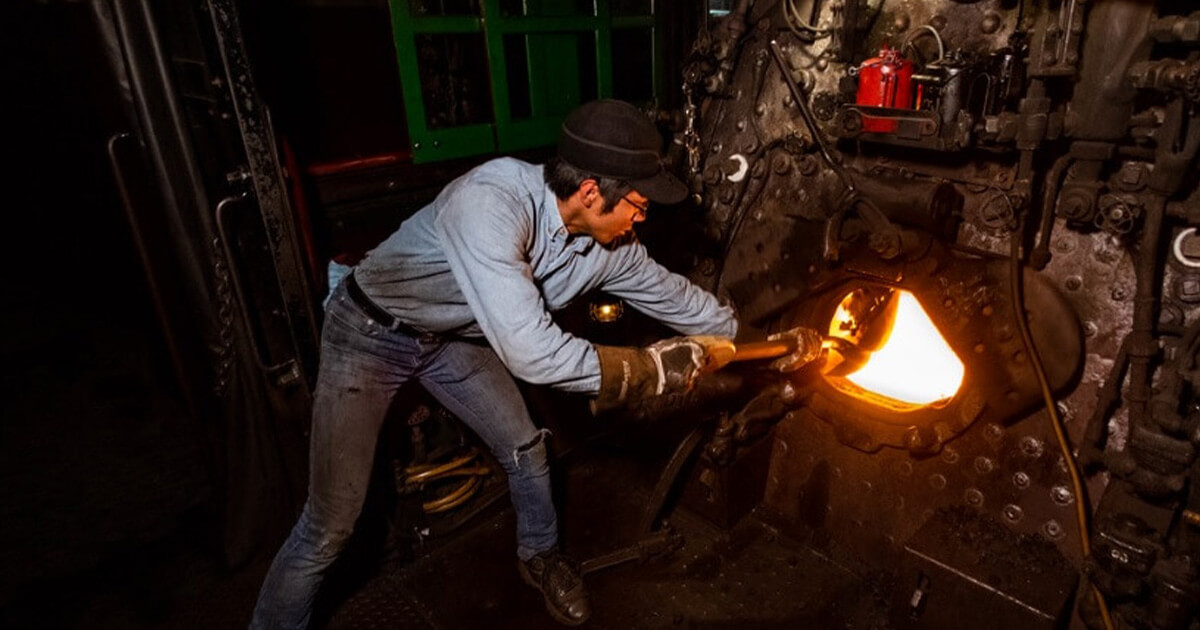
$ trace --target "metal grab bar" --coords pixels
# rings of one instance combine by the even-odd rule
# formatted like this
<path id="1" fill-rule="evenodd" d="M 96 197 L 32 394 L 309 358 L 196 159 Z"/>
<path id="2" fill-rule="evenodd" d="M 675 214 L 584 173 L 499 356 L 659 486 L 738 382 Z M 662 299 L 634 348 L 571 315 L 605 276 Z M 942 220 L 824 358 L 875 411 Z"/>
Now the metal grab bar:
<path id="1" fill-rule="evenodd" d="M 256 332 L 249 315 L 248 303 L 230 240 L 226 223 L 229 208 L 240 202 L 245 201 L 250 195 L 246 191 L 238 194 L 227 196 L 218 202 L 214 212 L 221 248 L 224 254 L 238 304 L 238 309 L 258 367 L 265 373 L 272 376 L 296 371 L 296 359 L 289 359 L 273 365 L 268 365 Z"/>
<path id="2" fill-rule="evenodd" d="M 106 143 L 106 150 L 123 213 L 125 214 L 149 290 L 154 310 L 160 326 L 175 375 L 189 411 L 195 416 L 197 408 L 186 374 L 187 373 L 176 335 L 165 306 L 146 243 L 138 222 L 125 173 L 121 166 L 116 147 L 118 142 L 132 138 L 130 132 L 122 131 L 113 134 Z"/>

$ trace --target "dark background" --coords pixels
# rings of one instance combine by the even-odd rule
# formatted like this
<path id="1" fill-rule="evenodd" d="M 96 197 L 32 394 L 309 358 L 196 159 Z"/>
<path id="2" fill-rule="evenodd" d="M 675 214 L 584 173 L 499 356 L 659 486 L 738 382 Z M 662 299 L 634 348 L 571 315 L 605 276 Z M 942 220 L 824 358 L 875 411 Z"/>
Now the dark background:
<path id="1" fill-rule="evenodd" d="M 2 42 L 6 86 L 0 107 L 7 125 L 5 178 L 8 194 L 0 350 L 5 368 L 0 415 L 0 541 L 0 627 L 236 627 L 244 624 L 273 548 L 231 564 L 222 552 L 219 455 L 209 427 L 191 414 L 176 377 L 127 216 L 121 204 L 106 149 L 124 114 L 93 25 L 88 1 L 15 0 L 0 7 L 0 22 L 8 26 Z M 398 224 L 400 216 L 369 200 L 376 184 L 368 180 L 361 194 L 368 202 L 337 206 L 344 198 L 330 198 L 329 165 L 404 152 L 407 142 L 386 2 L 301 3 L 278 0 L 251 4 L 242 17 L 263 98 L 271 105 L 276 131 L 312 216 L 322 257 L 366 249 Z M 431 190 L 479 160 L 467 160 L 429 169 L 433 176 L 411 180 Z M 621 46 L 614 46 L 615 64 L 627 63 Z M 681 65 L 667 58 L 673 72 Z"/>

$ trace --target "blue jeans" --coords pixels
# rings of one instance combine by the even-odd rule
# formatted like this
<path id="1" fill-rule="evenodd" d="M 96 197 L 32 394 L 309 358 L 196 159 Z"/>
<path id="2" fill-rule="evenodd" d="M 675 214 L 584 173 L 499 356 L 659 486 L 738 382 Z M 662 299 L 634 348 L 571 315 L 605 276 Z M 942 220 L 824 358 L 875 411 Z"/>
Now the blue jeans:
<path id="1" fill-rule="evenodd" d="M 467 425 L 486 443 L 506 472 L 517 519 L 518 556 L 524 560 L 557 545 L 557 522 L 552 501 L 544 433 L 534 426 L 516 384 L 493 350 L 487 344 L 432 336 L 416 338 L 384 327 L 363 313 L 340 285 L 331 296 L 325 318 L 311 432 L 309 496 L 299 519 L 276 556 L 262 586 L 251 623 L 252 628 L 306 628 L 314 600 L 325 572 L 342 550 L 361 511 L 372 467 L 378 436 L 390 402 L 400 386 L 415 377 L 429 393 Z"/>

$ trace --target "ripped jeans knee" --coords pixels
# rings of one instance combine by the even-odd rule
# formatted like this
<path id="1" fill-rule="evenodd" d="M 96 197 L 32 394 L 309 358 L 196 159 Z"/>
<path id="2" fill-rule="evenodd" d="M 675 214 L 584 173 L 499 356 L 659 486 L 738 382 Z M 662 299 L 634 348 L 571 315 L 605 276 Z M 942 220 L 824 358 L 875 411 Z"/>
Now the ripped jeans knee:
<path id="1" fill-rule="evenodd" d="M 519 471 L 532 476 L 540 476 L 548 473 L 548 460 L 546 442 L 546 438 L 551 432 L 546 429 L 540 429 L 530 441 L 513 449 L 511 456 L 511 463 L 512 469 L 509 474 Z"/>
<path id="2" fill-rule="evenodd" d="M 517 519 L 518 556 L 525 561 L 540 552 L 553 548 L 557 543 L 557 519 L 552 499 L 546 438 L 550 431 L 543 429 L 538 431 L 532 439 L 515 448 L 502 459 L 507 472 L 511 495 Z"/>

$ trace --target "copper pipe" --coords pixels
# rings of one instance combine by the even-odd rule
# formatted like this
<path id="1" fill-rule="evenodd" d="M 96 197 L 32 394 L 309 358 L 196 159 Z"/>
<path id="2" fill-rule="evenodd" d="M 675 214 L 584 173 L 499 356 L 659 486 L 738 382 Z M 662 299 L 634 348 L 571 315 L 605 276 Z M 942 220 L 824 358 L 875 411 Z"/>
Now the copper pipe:
<path id="1" fill-rule="evenodd" d="M 405 469 L 406 478 L 404 483 L 409 484 L 418 483 L 432 479 L 448 471 L 465 465 L 475 458 L 478 453 L 472 448 L 468 453 L 442 465 L 431 466 L 427 465 L 411 466 Z"/>
<path id="2" fill-rule="evenodd" d="M 458 506 L 465 502 L 478 489 L 480 482 L 480 477 L 476 476 L 472 476 L 452 492 L 444 497 L 424 503 L 423 510 L 428 514 L 443 512 Z"/>

